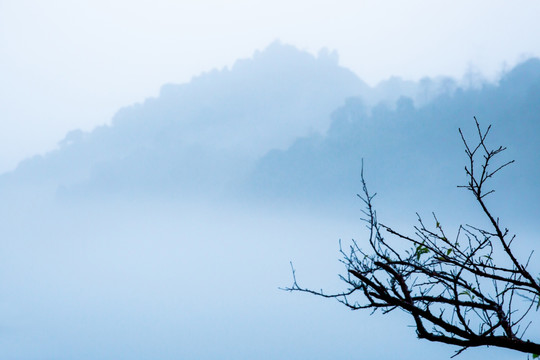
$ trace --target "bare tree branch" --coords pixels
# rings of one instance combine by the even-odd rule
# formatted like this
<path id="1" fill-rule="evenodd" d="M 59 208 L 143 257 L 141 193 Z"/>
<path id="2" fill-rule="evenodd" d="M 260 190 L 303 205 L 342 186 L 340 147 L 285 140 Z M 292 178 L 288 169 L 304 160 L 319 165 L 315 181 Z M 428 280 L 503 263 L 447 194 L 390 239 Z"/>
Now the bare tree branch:
<path id="1" fill-rule="evenodd" d="M 363 251 L 357 242 L 353 241 L 348 250 L 343 250 L 340 243 L 341 261 L 346 266 L 346 274 L 339 277 L 348 285 L 347 290 L 334 294 L 326 294 L 301 287 L 297 282 L 293 267 L 293 285 L 285 290 L 304 292 L 337 300 L 353 310 L 363 309 L 382 310 L 385 314 L 398 308 L 412 315 L 419 338 L 458 346 L 455 357 L 470 347 L 491 346 L 511 349 L 530 354 L 540 354 L 540 343 L 525 338 L 525 333 L 531 322 L 520 332 L 521 323 L 526 320 L 531 310 L 540 308 L 540 277 L 537 281 L 527 269 L 532 253 L 525 263 L 520 262 L 510 246 L 514 239 L 487 207 L 484 198 L 495 191 L 487 188 L 489 180 L 514 160 L 496 165 L 493 160 L 507 148 L 501 147 L 492 149 L 485 143 L 492 126 L 483 131 L 474 117 L 478 138 L 473 147 L 459 128 L 459 133 L 463 142 L 468 159 L 465 171 L 468 179 L 466 185 L 460 186 L 471 192 L 491 227 L 487 229 L 461 224 L 453 241 L 448 238 L 434 213 L 435 228 L 428 228 L 420 216 L 413 235 L 404 234 L 378 222 L 377 215 L 373 205 L 373 196 L 368 190 L 362 167 L 362 194 L 358 195 L 364 204 L 364 220 L 369 231 L 367 242 L 370 251 Z M 507 262 L 494 263 L 495 249 L 502 249 L 497 258 L 504 254 Z M 404 251 L 393 245 L 396 240 L 409 245 L 408 249 Z"/>

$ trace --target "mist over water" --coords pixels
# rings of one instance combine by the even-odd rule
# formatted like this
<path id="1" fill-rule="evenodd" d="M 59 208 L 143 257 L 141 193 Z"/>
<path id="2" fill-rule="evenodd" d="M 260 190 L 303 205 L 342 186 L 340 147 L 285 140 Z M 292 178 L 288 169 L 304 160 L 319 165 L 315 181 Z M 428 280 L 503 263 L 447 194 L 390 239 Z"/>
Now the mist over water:
<path id="1" fill-rule="evenodd" d="M 43 203 L 9 212 L 3 207 L 5 225 L 0 232 L 3 242 L 0 266 L 2 293 L 0 304 L 3 315 L 0 344 L 5 357 L 19 359 L 89 359 L 102 358 L 159 359 L 278 358 L 313 359 L 348 358 L 360 350 L 365 357 L 390 356 L 395 353 L 411 359 L 439 348 L 447 355 L 452 355 L 450 349 L 417 341 L 412 330 L 406 326 L 411 321 L 403 314 L 381 316 L 349 311 L 336 303 L 307 295 L 282 291 L 277 288 L 291 285 L 292 278 L 289 260 L 294 262 L 298 279 L 304 285 L 329 291 L 342 289 L 336 274 L 344 270 L 337 260 L 338 239 L 360 238 L 363 231 L 360 222 L 320 216 L 306 212 L 272 211 L 235 206 L 168 203 L 161 201 L 127 201 L 79 204 Z M 393 340 L 390 348 L 380 342 L 390 334 Z M 474 359 L 476 352 L 472 351 L 462 358 Z M 519 358 L 502 352 L 500 358 Z"/>
<path id="2" fill-rule="evenodd" d="M 298 265 L 304 266 L 314 260 L 318 264 L 310 275 L 334 280 L 337 269 L 334 256 L 325 258 L 324 253 L 334 253 L 338 245 L 333 230 L 344 227 L 321 222 L 317 226 L 311 219 L 212 206 L 134 201 L 126 203 L 106 203 L 82 205 L 42 204 L 5 218 L 8 225 L 2 229 L 3 246 L 2 267 L 2 306 L 4 314 L 2 344 L 3 354 L 23 358 L 40 358 L 44 354 L 57 358 L 176 358 L 181 357 L 210 359 L 225 356 L 245 358 L 254 356 L 268 359 L 292 355 L 313 356 L 321 349 L 308 349 L 318 342 L 303 332 L 307 323 L 320 324 L 322 328 L 338 324 L 321 305 L 309 300 L 305 303 L 277 288 L 289 285 L 291 280 L 289 260 L 307 255 Z M 318 341 L 322 341 L 327 331 L 321 330 Z M 321 313 L 313 319 L 313 313 Z"/>

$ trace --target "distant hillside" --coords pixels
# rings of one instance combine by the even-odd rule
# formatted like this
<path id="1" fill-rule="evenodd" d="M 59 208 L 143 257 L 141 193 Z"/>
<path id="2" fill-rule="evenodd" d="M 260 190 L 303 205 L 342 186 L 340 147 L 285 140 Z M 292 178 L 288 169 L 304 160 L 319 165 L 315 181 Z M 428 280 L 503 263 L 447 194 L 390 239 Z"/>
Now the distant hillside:
<path id="1" fill-rule="evenodd" d="M 423 209 L 426 203 L 428 211 L 447 208 L 458 211 L 461 204 L 455 199 L 465 192 L 455 187 L 465 181 L 463 169 L 466 159 L 458 132 L 459 126 L 473 142 L 476 135 L 472 116 L 476 116 L 484 127 L 494 124 L 488 143 L 509 147 L 501 159 L 515 159 L 516 163 L 500 174 L 495 183 L 497 190 L 497 206 L 509 208 L 500 210 L 540 214 L 537 204 L 540 200 L 540 74 L 540 59 L 532 59 L 519 65 L 504 75 L 496 85 L 485 84 L 482 88 L 464 90 L 460 89 L 441 95 L 421 107 L 415 107 L 411 99 L 401 98 L 395 107 L 382 105 L 369 110 L 359 98 L 352 98 L 333 113 L 331 126 L 325 135 L 316 134 L 299 139 L 286 150 L 273 150 L 261 160 L 252 174 L 249 185 L 254 196 L 274 201 L 320 203 L 345 203 L 353 200 L 355 194 L 361 191 L 360 182 L 361 160 L 365 160 L 365 171 L 371 190 L 379 193 L 378 198 L 390 212 L 398 212 L 405 207 L 409 212 Z"/>
<path id="2" fill-rule="evenodd" d="M 163 192 L 215 188 L 235 179 L 245 172 L 252 162 L 272 149 L 285 149 L 298 137 L 317 132 L 325 132 L 330 122 L 330 113 L 348 97 L 368 93 L 370 88 L 350 71 L 338 65 L 337 54 L 323 51 L 316 57 L 290 46 L 275 42 L 262 52 L 256 52 L 252 58 L 237 61 L 231 69 L 215 70 L 193 78 L 189 83 L 177 85 L 171 84 L 163 86 L 158 98 L 149 98 L 143 103 L 121 109 L 114 117 L 111 125 L 101 126 L 90 132 L 73 131 L 60 143 L 57 151 L 22 162 L 14 172 L 3 176 L 4 187 L 10 184 L 29 184 L 33 186 L 47 186 L 53 190 L 59 188 L 64 192 L 123 192 L 158 191 Z"/>
<path id="3" fill-rule="evenodd" d="M 110 124 L 99 127 L 90 132 L 72 131 L 60 142 L 58 150 L 23 161 L 15 171 L 0 176 L 0 194 L 33 194 L 37 192 L 67 197 L 162 195 L 168 198 L 229 196 L 259 201 L 313 204 L 344 203 L 350 201 L 359 190 L 361 158 L 365 159 L 367 179 L 388 203 L 424 203 L 462 182 L 463 153 L 457 130 L 459 126 L 472 136 L 474 132 L 472 118 L 475 114 L 484 125 L 494 124 L 492 141 L 509 147 L 508 156 L 518 161 L 512 169 L 513 178 L 505 178 L 507 188 L 538 196 L 540 118 L 540 60 L 532 59 L 518 66 L 503 76 L 498 84 L 486 84 L 472 88 L 460 88 L 453 79 L 425 79 L 415 82 L 392 78 L 371 89 L 350 71 L 340 66 L 336 54 L 324 50 L 316 57 L 290 46 L 276 42 L 249 59 L 239 60 L 229 69 L 215 70 L 196 77 L 186 84 L 163 86 L 159 96 L 120 110 Z M 443 195 L 437 201 L 448 201 Z"/>

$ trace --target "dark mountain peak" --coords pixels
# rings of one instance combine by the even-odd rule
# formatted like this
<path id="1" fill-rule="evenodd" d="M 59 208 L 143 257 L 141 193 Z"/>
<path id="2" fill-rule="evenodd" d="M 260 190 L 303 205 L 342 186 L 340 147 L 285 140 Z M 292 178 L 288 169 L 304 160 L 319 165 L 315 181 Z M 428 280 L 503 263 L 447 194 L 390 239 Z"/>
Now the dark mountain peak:
<path id="1" fill-rule="evenodd" d="M 529 125 L 534 127 L 540 130 L 540 124 L 538 118 L 540 111 L 540 59 L 536 58 L 531 58 L 517 65 L 502 76 L 499 82 L 499 87 L 495 90 L 505 97 L 512 100 L 512 102 L 526 109 L 535 116 L 528 121 Z M 507 117 L 513 118 L 520 123 L 526 119 L 517 119 L 515 114 L 507 109 L 503 109 Z M 534 117 L 534 121 L 530 122 Z"/>
<path id="2" fill-rule="evenodd" d="M 529 86 L 533 83 L 540 81 L 540 58 L 531 58 L 517 65 L 508 72 L 502 76 L 501 81 L 500 80 L 501 85 L 506 85 L 507 83 L 514 84 L 520 84 L 520 86 Z"/>

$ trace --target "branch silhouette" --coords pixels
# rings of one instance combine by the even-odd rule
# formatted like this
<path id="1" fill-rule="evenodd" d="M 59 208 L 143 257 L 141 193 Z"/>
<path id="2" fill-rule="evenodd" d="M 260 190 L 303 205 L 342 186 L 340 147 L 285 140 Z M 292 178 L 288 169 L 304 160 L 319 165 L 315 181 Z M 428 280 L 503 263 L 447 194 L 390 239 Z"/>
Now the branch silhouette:
<path id="1" fill-rule="evenodd" d="M 535 278 L 527 269 L 532 253 L 524 264 L 514 253 L 511 246 L 515 238 L 488 209 L 484 199 L 495 191 L 489 187 L 489 182 L 498 172 L 514 162 L 513 160 L 499 165 L 494 165 L 497 156 L 505 151 L 505 147 L 489 148 L 485 143 L 492 126 L 483 131 L 474 117 L 478 137 L 473 146 L 459 129 L 468 159 L 465 169 L 468 181 L 461 187 L 471 192 L 489 223 L 489 228 L 481 228 L 470 225 L 460 225 L 455 238 L 449 239 L 437 217 L 433 213 L 434 227 L 429 227 L 417 213 L 419 223 L 412 235 L 401 233 L 379 222 L 373 204 L 374 194 L 369 193 L 362 167 L 361 179 L 363 192 L 358 195 L 364 205 L 364 219 L 369 233 L 367 242 L 369 250 L 364 251 L 355 240 L 344 250 L 340 242 L 341 262 L 346 266 L 346 273 L 339 276 L 347 285 L 347 289 L 337 294 L 327 294 L 302 287 L 298 284 L 293 267 L 293 285 L 285 290 L 305 292 L 328 298 L 333 298 L 354 310 L 365 309 L 382 310 L 384 314 L 399 308 L 411 315 L 419 338 L 458 346 L 455 357 L 470 347 L 491 346 L 510 349 L 530 354 L 535 358 L 540 354 L 540 343 L 525 338 L 530 323 L 525 323 L 531 310 L 537 311 L 540 307 L 540 278 Z M 409 247 L 401 251 L 403 242 Z M 400 241 L 400 246 L 393 245 Z"/>

